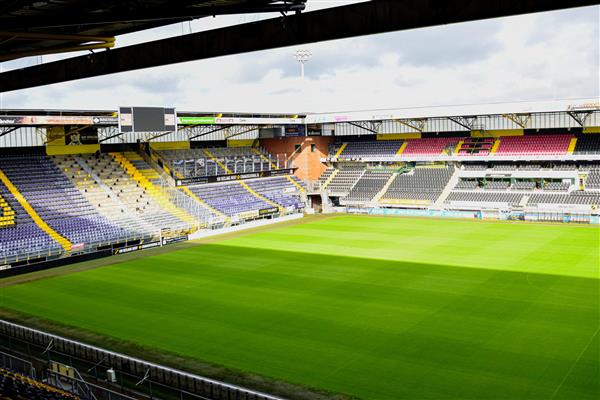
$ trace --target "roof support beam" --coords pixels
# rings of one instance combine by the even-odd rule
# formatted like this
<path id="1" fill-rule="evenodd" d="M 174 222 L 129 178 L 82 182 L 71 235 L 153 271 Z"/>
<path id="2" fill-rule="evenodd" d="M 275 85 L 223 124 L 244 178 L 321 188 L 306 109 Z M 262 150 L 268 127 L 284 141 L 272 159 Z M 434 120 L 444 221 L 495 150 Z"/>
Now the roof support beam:
<path id="1" fill-rule="evenodd" d="M 0 131 L 0 137 L 2 137 L 6 135 L 19 129 L 20 127 L 18 126 L 14 126 L 16 127 L 12 127 L 2 128 Z"/>
<path id="2" fill-rule="evenodd" d="M 75 18 L 73 14 L 57 13 L 45 14 L 39 17 L 25 16 L 18 18 L 0 20 L 4 29 L 23 30 L 89 26 L 106 24 L 119 23 L 125 24 L 130 23 L 151 22 L 174 23 L 180 21 L 187 21 L 207 16 L 255 13 L 284 12 L 302 12 L 305 8 L 304 1 L 297 0 L 270 4 L 254 4 L 234 6 L 212 6 L 196 7 L 176 4 L 168 7 L 145 7 L 133 12 L 124 8 L 119 13 L 112 9 L 108 9 L 101 12 L 88 12 L 81 10 L 81 14 Z"/>
<path id="3" fill-rule="evenodd" d="M 259 129 L 259 127 L 254 125 L 233 125 L 228 127 L 226 134 L 226 139 L 230 139 L 237 136 Z"/>
<path id="4" fill-rule="evenodd" d="M 404 125 L 421 133 L 424 131 L 427 125 L 427 119 L 397 119 L 396 121 L 403 125 Z"/>
<path id="5" fill-rule="evenodd" d="M 199 134 L 193 135 L 195 136 L 188 137 L 188 141 L 189 139 L 190 141 L 199 137 L 205 136 L 210 134 L 216 132 L 227 129 L 231 127 L 231 125 L 225 125 L 227 126 L 222 126 Z"/>
<path id="6" fill-rule="evenodd" d="M 377 134 L 378 132 L 379 127 L 381 126 L 381 122 L 366 122 L 362 121 L 358 122 L 350 122 L 349 120 L 348 124 L 365 130 L 369 132 L 370 133 Z"/>
<path id="7" fill-rule="evenodd" d="M 74 35 L 47 33 L 23 32 L 16 32 L 0 31 L 0 38 L 6 38 L 0 41 L 0 43 L 16 39 L 25 40 L 51 40 L 64 41 L 68 44 L 53 46 L 41 49 L 11 52 L 4 54 L 0 53 L 0 61 L 5 61 L 23 57 L 58 53 L 76 51 L 111 48 L 115 46 L 115 37 L 80 35 Z"/>
<path id="8" fill-rule="evenodd" d="M 502 114 L 503 117 L 511 121 L 516 124 L 520 127 L 524 129 L 528 126 L 529 122 L 531 119 L 531 114 L 516 114 L 512 113 L 514 114 Z"/>
<path id="9" fill-rule="evenodd" d="M 473 127 L 475 122 L 477 121 L 477 117 L 464 117 L 461 116 L 457 117 L 447 117 L 447 119 L 471 131 Z"/>
<path id="10" fill-rule="evenodd" d="M 117 137 L 119 137 L 123 135 L 124 134 L 120 132 L 115 134 L 104 138 L 99 140 L 98 142 L 101 143 Z"/>
<path id="11" fill-rule="evenodd" d="M 159 133 L 153 136 L 147 136 L 146 138 L 146 142 L 150 142 L 152 140 L 165 136 L 171 134 L 176 132 L 174 132 L 168 131 L 170 132 L 165 132 Z"/>
<path id="12" fill-rule="evenodd" d="M 301 44 L 437 25 L 462 22 L 551 10 L 598 4 L 600 0 L 572 0 L 568 2 L 551 0 L 508 0 L 488 2 L 468 0 L 374 0 L 368 2 L 358 3 L 284 17 L 265 20 L 144 43 L 5 72 L 0 75 L 0 91 L 4 92 L 61 82 L 157 66 Z"/>
<path id="13" fill-rule="evenodd" d="M 568 115 L 572 117 L 581 127 L 584 127 L 587 119 L 592 113 L 592 111 L 586 111 L 567 111 Z"/>

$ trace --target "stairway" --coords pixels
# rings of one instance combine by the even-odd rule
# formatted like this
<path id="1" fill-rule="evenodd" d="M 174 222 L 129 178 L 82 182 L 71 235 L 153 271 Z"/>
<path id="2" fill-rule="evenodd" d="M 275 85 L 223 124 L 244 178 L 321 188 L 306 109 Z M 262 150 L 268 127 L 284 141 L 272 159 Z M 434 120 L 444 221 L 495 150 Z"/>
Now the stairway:
<path id="1" fill-rule="evenodd" d="M 158 152 L 151 149 L 151 155 L 144 152 L 139 152 L 140 159 L 145 161 L 152 169 L 155 174 L 156 178 L 151 179 L 160 179 L 165 180 L 171 184 L 175 186 L 175 177 L 180 179 L 185 178 L 182 174 L 175 169 L 171 167 L 170 163 L 161 156 Z M 143 173 L 145 171 L 139 171 Z"/>
<path id="2" fill-rule="evenodd" d="M 325 190 L 339 172 L 341 170 L 337 169 L 334 169 L 334 170 L 321 187 L 321 190 Z"/>
<path id="3" fill-rule="evenodd" d="M 275 164 L 261 152 L 257 149 L 253 147 L 250 150 L 259 156 L 262 160 L 268 162 L 270 165 L 272 170 L 273 169 L 278 169 L 277 165 Z"/>
<path id="4" fill-rule="evenodd" d="M 145 169 L 138 169 L 141 175 L 145 177 L 148 181 L 152 182 L 161 179 L 161 174 L 154 169 L 152 168 L 149 168 Z M 136 160 L 143 160 L 142 156 L 141 158 L 137 153 L 126 153 L 126 156 L 130 162 Z"/>
<path id="5" fill-rule="evenodd" d="M 372 202 L 374 203 L 378 203 L 379 201 L 387 191 L 390 186 L 397 177 L 400 174 L 396 172 L 394 173 L 393 173 L 385 184 L 379 192 L 373 197 Z"/>
<path id="6" fill-rule="evenodd" d="M 125 216 L 115 219 L 115 215 L 110 215 L 110 212 L 103 208 L 102 210 L 98 209 L 98 211 L 104 214 L 115 223 L 126 228 L 128 227 L 122 225 L 131 225 L 130 228 L 141 228 L 142 231 L 153 232 L 155 228 L 139 217 L 137 213 L 129 209 L 128 205 L 124 203 L 121 199 L 94 171 L 86 162 L 85 160 L 78 156 L 73 157 L 82 170 L 86 172 L 104 193 L 105 192 L 112 202 L 120 210 L 126 210 L 127 212 Z M 94 203 L 90 197 L 88 197 L 89 193 L 82 193 L 93 205 Z"/>
<path id="7" fill-rule="evenodd" d="M 206 148 L 204 148 L 203 151 L 207 157 L 216 162 L 225 172 L 229 174 L 232 174 L 235 173 L 228 168 L 227 168 L 225 164 L 224 164 L 216 158 L 212 152 Z"/>
<path id="8" fill-rule="evenodd" d="M 111 199 L 121 207 L 126 208 L 125 204 L 121 202 L 117 195 L 111 190 L 82 158 L 78 156 L 74 156 L 74 158 L 77 163 L 99 186 Z"/>
<path id="9" fill-rule="evenodd" d="M 182 186 L 178 188 L 180 189 L 187 195 L 203 206 L 214 214 L 222 218 L 227 222 L 231 223 L 231 218 L 205 202 L 193 193 L 189 188 L 185 186 Z"/>
<path id="10" fill-rule="evenodd" d="M 15 225 L 15 213 L 10 206 L 6 200 L 0 195 L 0 209 L 2 210 L 2 214 L 0 216 L 0 228 L 11 226 Z"/>
<path id="11" fill-rule="evenodd" d="M 396 153 L 396 155 L 401 155 L 404 151 L 408 145 L 408 141 L 404 141 Z"/>
<path id="12" fill-rule="evenodd" d="M 347 143 L 343 143 L 340 147 L 336 153 L 334 157 L 336 158 L 339 157 L 347 146 Z"/>
<path id="13" fill-rule="evenodd" d="M 501 141 L 499 138 L 497 139 L 496 139 L 490 151 L 490 155 L 492 155 L 496 153 L 500 145 Z"/>
<path id="14" fill-rule="evenodd" d="M 448 182 L 444 188 L 438 199 L 434 202 L 433 207 L 438 208 L 442 207 L 444 202 L 458 182 L 460 174 L 460 169 L 455 167 L 454 166 L 454 171 Z"/>
<path id="15" fill-rule="evenodd" d="M 573 137 L 570 142 L 568 147 L 567 154 L 573 154 L 574 151 L 576 147 L 577 142 L 577 138 L 575 137 Z"/>
<path id="16" fill-rule="evenodd" d="M 305 189 L 293 179 L 290 175 L 286 175 L 286 178 L 299 189 L 300 192 L 305 192 Z"/>
<path id="17" fill-rule="evenodd" d="M 37 225 L 62 247 L 65 251 L 70 252 L 72 245 L 68 240 L 53 229 L 44 221 L 30 205 L 25 198 L 4 173 L 4 172 L 0 170 L 0 179 L 23 208 Z"/>
<path id="18" fill-rule="evenodd" d="M 242 180 L 237 180 L 238 183 L 243 187 L 251 194 L 255 197 L 273 206 L 278 208 L 280 215 L 284 215 L 285 213 L 285 208 L 278 204 L 263 196 L 257 192 L 255 191 Z"/>
<path id="19" fill-rule="evenodd" d="M 132 153 L 125 153 L 125 157 L 122 153 L 109 153 L 113 158 L 123 169 L 130 176 L 166 211 L 189 224 L 189 232 L 195 231 L 199 222 L 189 214 L 175 206 L 170 200 L 168 196 L 160 190 L 150 181 L 154 176 L 159 177 L 155 170 L 153 175 L 151 171 L 145 170 L 142 172 L 137 169 L 130 161 L 128 157 L 135 159 L 136 155 L 140 160 L 139 155 Z"/>
<path id="20" fill-rule="evenodd" d="M 454 155 L 458 155 L 459 152 L 461 148 L 464 143 L 463 139 L 462 141 L 461 139 L 457 144 L 453 152 Z"/>

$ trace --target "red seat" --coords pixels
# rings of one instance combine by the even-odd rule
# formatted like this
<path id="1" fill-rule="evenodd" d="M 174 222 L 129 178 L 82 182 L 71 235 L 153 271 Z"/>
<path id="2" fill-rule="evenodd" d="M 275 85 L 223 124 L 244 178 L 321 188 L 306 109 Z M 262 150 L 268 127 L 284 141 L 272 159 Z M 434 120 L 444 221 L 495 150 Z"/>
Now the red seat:
<path id="1" fill-rule="evenodd" d="M 560 135 L 547 135 L 525 136 L 502 137 L 496 155 L 555 155 L 566 154 L 573 135 L 565 134 Z"/>

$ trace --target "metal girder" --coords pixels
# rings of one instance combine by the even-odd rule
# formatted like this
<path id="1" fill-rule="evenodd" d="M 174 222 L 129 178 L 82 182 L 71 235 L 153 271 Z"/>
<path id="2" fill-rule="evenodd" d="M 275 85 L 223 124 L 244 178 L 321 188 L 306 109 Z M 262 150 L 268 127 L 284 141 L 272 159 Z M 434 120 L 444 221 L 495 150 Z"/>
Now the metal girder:
<path id="1" fill-rule="evenodd" d="M 513 122 L 519 126 L 524 129 L 527 128 L 528 125 L 531 119 L 531 115 L 530 113 L 524 114 L 516 114 L 512 113 L 514 114 L 502 114 L 503 117 Z"/>
<path id="2" fill-rule="evenodd" d="M 192 141 L 190 140 L 200 137 L 208 135 L 212 133 L 227 129 L 232 125 L 228 125 L 224 126 L 219 126 L 221 127 L 211 129 L 205 132 L 200 133 L 193 136 L 188 136 L 188 140 Z M 191 126 L 191 128 L 199 127 L 199 126 L 200 125 L 194 125 L 196 126 Z M 207 127 L 205 126 L 200 126 L 200 127 Z"/>
<path id="3" fill-rule="evenodd" d="M 113 138 L 119 137 L 123 135 L 123 133 L 119 132 L 117 127 L 110 127 L 108 130 L 110 129 L 111 133 L 112 131 L 114 134 L 113 134 L 102 139 L 99 139 L 98 142 L 100 143 L 104 142 Z M 115 133 L 114 132 L 117 132 Z M 122 142 L 122 139 L 121 140 Z"/>
<path id="4" fill-rule="evenodd" d="M 288 0 L 275 2 L 270 4 L 258 3 L 233 6 L 217 6 L 195 7 L 192 2 L 173 4 L 169 4 L 165 7 L 146 7 L 134 11 L 124 8 L 119 13 L 109 9 L 104 9 L 97 12 L 89 12 L 76 15 L 60 12 L 46 13 L 40 16 L 32 17 L 33 16 L 9 19 L 2 22 L 3 29 L 21 30 L 90 26 L 96 25 L 136 23 L 141 22 L 145 23 L 158 21 L 166 23 L 174 23 L 178 21 L 187 21 L 203 17 L 210 16 L 236 14 L 280 12 L 302 12 L 305 8 L 305 0 Z"/>
<path id="5" fill-rule="evenodd" d="M 477 120 L 477 116 L 466 117 L 462 116 L 457 116 L 459 117 L 447 117 L 447 119 L 467 129 L 472 130 Z"/>
<path id="6" fill-rule="evenodd" d="M 150 142 L 152 140 L 175 133 L 176 132 L 172 132 L 168 131 L 170 132 L 165 132 L 159 133 L 153 136 L 146 136 L 145 139 L 146 142 Z"/>
<path id="7" fill-rule="evenodd" d="M 594 112 L 590 111 L 585 110 L 587 111 L 567 111 L 568 115 L 572 117 L 581 127 L 584 127 L 586 119 Z"/>
<path id="8" fill-rule="evenodd" d="M 365 130 L 371 133 L 377 134 L 378 133 L 382 123 L 381 121 L 359 121 L 357 122 L 347 122 L 348 124 Z"/>
<path id="9" fill-rule="evenodd" d="M 2 137 L 6 135 L 19 129 L 20 127 L 18 126 L 14 126 L 16 127 L 10 127 L 2 128 L 0 131 L 0 137 Z"/>
<path id="10" fill-rule="evenodd" d="M 236 136 L 259 129 L 259 125 L 230 125 L 227 130 L 226 128 L 226 133 L 225 135 L 226 139 L 229 139 Z"/>
<path id="11" fill-rule="evenodd" d="M 555 0 L 507 0 L 490 2 L 467 0 L 374 0 L 311 12 L 260 21 L 186 35 L 115 49 L 10 71 L 0 74 L 0 91 L 4 92 L 26 88 L 108 74 L 189 61 L 308 43 L 445 24 L 599 4 L 600 0 L 572 0 L 568 2 Z"/>
<path id="12" fill-rule="evenodd" d="M 425 129 L 427 125 L 427 119 L 423 119 L 421 118 L 419 119 L 397 119 L 396 121 L 403 125 L 422 133 Z"/>
<path id="13" fill-rule="evenodd" d="M 69 44 L 52 46 L 33 50 L 11 52 L 6 54 L 0 54 L 0 61 L 5 61 L 23 57 L 76 51 L 113 48 L 115 44 L 115 37 L 61 34 L 49 33 L 21 32 L 0 31 L 0 38 L 6 38 L 0 41 L 2 43 L 17 39 L 22 40 L 52 40 L 63 41 Z"/>
<path id="14" fill-rule="evenodd" d="M 80 51 L 89 50 L 108 49 L 114 47 L 115 41 L 110 42 L 89 44 L 75 44 L 71 46 L 57 46 L 49 47 L 44 49 L 15 52 L 9 53 L 11 54 L 0 55 L 0 62 L 4 61 L 8 61 L 24 57 L 39 56 L 62 53 Z"/>
<path id="15" fill-rule="evenodd" d="M 34 40 L 38 39 L 45 40 L 62 40 L 84 42 L 97 41 L 104 42 L 113 41 L 116 39 L 111 36 L 97 36 L 83 35 L 65 34 L 47 33 L 25 32 L 15 32 L 2 30 L 0 32 L 0 36 L 7 37 L 12 37 L 22 39 Z"/>

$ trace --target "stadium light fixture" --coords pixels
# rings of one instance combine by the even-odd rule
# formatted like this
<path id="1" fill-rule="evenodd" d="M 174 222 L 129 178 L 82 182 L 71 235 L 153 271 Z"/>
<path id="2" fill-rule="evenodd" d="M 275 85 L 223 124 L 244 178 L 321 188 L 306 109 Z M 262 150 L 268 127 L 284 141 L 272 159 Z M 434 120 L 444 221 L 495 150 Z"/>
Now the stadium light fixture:
<path id="1" fill-rule="evenodd" d="M 309 50 L 299 49 L 295 51 L 293 55 L 294 59 L 300 63 L 301 67 L 301 77 L 303 80 L 305 75 L 304 64 L 307 62 L 311 59 L 313 55 L 311 51 Z"/>

